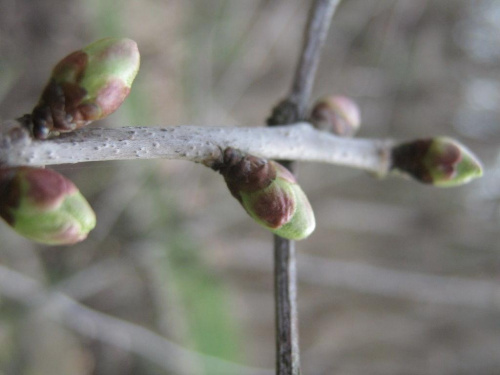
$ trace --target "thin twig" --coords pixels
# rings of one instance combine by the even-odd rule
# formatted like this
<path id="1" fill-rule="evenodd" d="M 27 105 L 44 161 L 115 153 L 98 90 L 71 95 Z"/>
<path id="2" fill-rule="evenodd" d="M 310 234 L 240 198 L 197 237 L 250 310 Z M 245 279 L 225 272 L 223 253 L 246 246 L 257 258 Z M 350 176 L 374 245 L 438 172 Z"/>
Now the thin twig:
<path id="1" fill-rule="evenodd" d="M 305 118 L 312 91 L 313 85 L 315 80 L 317 68 L 319 64 L 322 48 L 326 39 L 332 18 L 338 5 L 341 0 L 315 0 L 310 15 L 303 44 L 301 56 L 296 71 L 289 99 L 297 105 L 298 109 L 298 121 Z"/>
<path id="2" fill-rule="evenodd" d="M 300 356 L 298 322 L 297 299 L 297 287 L 296 264 L 295 242 L 275 235 L 274 238 L 274 274 L 276 329 L 276 375 L 300 375 Z"/>
<path id="3" fill-rule="evenodd" d="M 275 295 L 277 362 L 276 375 L 300 375 L 300 358 L 298 324 L 297 307 L 297 288 L 295 242 L 275 235 L 274 242 L 274 273 Z M 273 126 L 287 124 L 305 120 L 307 108 L 310 98 L 323 45 L 325 41 L 333 14 L 340 0 L 314 0 L 309 15 L 302 48 L 292 86 L 289 96 L 274 109 L 271 117 L 268 121 L 268 125 Z M 294 166 L 292 162 L 284 161 L 284 165 L 293 172 Z"/>
<path id="4" fill-rule="evenodd" d="M 83 336 L 113 345 L 141 356 L 162 368 L 169 373 L 184 375 L 192 375 L 191 370 L 186 368 L 182 363 L 202 363 L 213 373 L 224 375 L 244 374 L 249 375 L 272 375 L 272 370 L 247 367 L 218 358 L 188 350 L 145 328 L 105 314 L 92 309 L 59 292 L 49 292 L 37 281 L 0 264 L 0 295 L 14 300 L 29 307 L 42 307 L 46 317 L 61 323 L 70 329 Z"/>
<path id="5" fill-rule="evenodd" d="M 41 141 L 32 140 L 27 131 L 15 126 L 16 122 L 4 123 L 0 131 L 0 165 L 17 166 L 23 165 L 30 166 L 51 165 L 94 161 L 150 159 L 157 158 L 187 160 L 208 165 L 219 160 L 225 148 L 232 147 L 257 156 L 272 159 L 284 159 L 332 163 L 364 169 L 382 175 L 389 170 L 392 140 L 344 139 L 317 130 L 307 123 L 296 124 L 289 126 L 267 128 L 263 127 L 209 127 L 179 126 L 163 128 L 145 127 L 99 128 L 84 128 L 57 138 Z"/>

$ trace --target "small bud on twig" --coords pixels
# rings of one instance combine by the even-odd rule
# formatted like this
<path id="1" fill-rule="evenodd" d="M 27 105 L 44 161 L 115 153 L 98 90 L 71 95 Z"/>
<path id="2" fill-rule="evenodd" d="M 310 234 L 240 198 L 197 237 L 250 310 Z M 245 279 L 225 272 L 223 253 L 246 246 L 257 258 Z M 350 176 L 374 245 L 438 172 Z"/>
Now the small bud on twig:
<path id="1" fill-rule="evenodd" d="M 73 183 L 61 175 L 50 169 L 41 169 L 26 167 L 0 169 L 0 216 L 15 230 L 21 235 L 38 242 L 53 245 L 73 244 L 86 238 L 88 233 L 95 227 L 96 221 L 95 215 L 88 203 Z"/>
<path id="2" fill-rule="evenodd" d="M 307 198 L 291 173 L 278 163 L 250 155 L 246 155 L 232 148 L 227 148 L 224 153 L 224 161 L 222 165 L 215 167 L 224 177 L 231 194 L 236 198 L 255 221 L 281 237 L 296 240 L 303 239 L 309 236 L 315 228 L 315 220 L 313 211 Z"/>
<path id="3" fill-rule="evenodd" d="M 394 147 L 392 151 L 392 168 L 407 174 L 421 182 L 440 187 L 450 187 L 464 184 L 474 179 L 482 176 L 482 167 L 478 158 L 469 150 L 464 146 L 452 139 L 444 137 L 438 137 L 439 138 L 423 139 L 404 143 Z"/>
<path id="4" fill-rule="evenodd" d="M 309 120 L 317 129 L 327 131 L 342 137 L 351 137 L 355 135 L 360 128 L 361 118 L 359 107 L 352 99 L 342 96 L 327 96 L 317 101 L 314 105 L 310 115 Z"/>
<path id="5" fill-rule="evenodd" d="M 67 56 L 56 65 L 37 105 L 32 112 L 33 130 L 34 137 L 38 139 L 45 139 L 53 132 L 69 132 L 86 125 L 93 121 L 104 118 L 116 110 L 129 94 L 132 83 L 139 69 L 140 59 L 137 44 L 129 39 L 106 38 L 95 42 L 86 47 Z"/>

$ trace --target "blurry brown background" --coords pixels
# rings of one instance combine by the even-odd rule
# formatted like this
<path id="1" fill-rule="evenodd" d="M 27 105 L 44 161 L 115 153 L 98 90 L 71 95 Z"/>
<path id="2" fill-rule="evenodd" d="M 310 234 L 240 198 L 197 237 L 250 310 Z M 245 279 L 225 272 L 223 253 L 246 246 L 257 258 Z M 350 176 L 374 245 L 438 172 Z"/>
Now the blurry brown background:
<path id="1" fill-rule="evenodd" d="M 299 306 L 303 373 L 309 375 L 407 374 L 492 375 L 500 373 L 500 154 L 500 0 L 344 0 L 335 16 L 320 68 L 314 96 L 332 93 L 353 96 L 360 104 L 364 122 L 360 136 L 404 139 L 436 135 L 452 135 L 469 146 L 485 163 L 485 177 L 461 188 L 439 190 L 395 177 L 380 181 L 360 171 L 327 165 L 300 164 L 300 180 L 315 210 L 318 226 L 311 238 L 299 243 Z M 37 246 L 0 224 L 0 265 L 37 280 L 49 290 L 62 291 L 90 308 L 149 329 L 195 353 L 204 353 L 244 365 L 239 373 L 260 374 L 274 366 L 274 320 L 272 286 L 272 236 L 253 222 L 229 194 L 220 176 L 201 166 L 175 161 L 137 161 L 67 165 L 56 168 L 75 182 L 97 211 L 98 225 L 85 242 L 69 248 Z M 150 125 L 262 125 L 272 106 L 287 93 L 298 53 L 309 0 L 90 0 L 0 0 L 0 118 L 9 119 L 31 111 L 54 63 L 68 53 L 104 36 L 126 36 L 138 41 L 142 56 L 141 70 L 126 105 L 99 126 Z M 220 375 L 227 371 L 205 363 L 198 355 L 175 358 L 176 365 L 155 363 L 133 349 L 138 336 L 117 335 L 121 347 L 104 343 L 91 321 L 75 330 L 38 305 L 26 305 L 4 297 L 0 289 L 0 375 L 105 375 L 199 374 Z M 146 339 L 145 349 L 155 352 L 157 343 Z"/>

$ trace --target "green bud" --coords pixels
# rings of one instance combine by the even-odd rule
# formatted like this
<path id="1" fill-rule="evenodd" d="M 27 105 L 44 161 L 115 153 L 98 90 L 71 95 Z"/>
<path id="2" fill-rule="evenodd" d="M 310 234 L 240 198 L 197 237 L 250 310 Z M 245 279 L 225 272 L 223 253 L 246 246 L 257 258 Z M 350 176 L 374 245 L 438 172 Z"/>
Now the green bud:
<path id="1" fill-rule="evenodd" d="M 80 50 L 72 53 L 64 58 L 56 65 L 37 105 L 32 112 L 33 130 L 34 137 L 38 139 L 45 139 L 53 132 L 69 132 L 86 125 L 93 121 L 106 117 L 118 108 L 129 94 L 132 83 L 138 71 L 140 63 L 140 57 L 137 45 L 133 40 L 128 39 L 106 38 L 95 42 Z"/>
<path id="2" fill-rule="evenodd" d="M 318 129 L 330 132 L 339 136 L 346 137 L 351 137 L 356 134 L 360 127 L 361 121 L 360 111 L 358 105 L 350 98 L 342 96 L 327 96 L 317 101 L 314 105 L 309 118 L 309 121 Z"/>
<path id="3" fill-rule="evenodd" d="M 224 161 L 222 165 L 213 168 L 219 171 L 224 177 L 231 194 L 237 199 L 247 212 L 255 221 L 281 237 L 298 240 L 308 237 L 315 230 L 315 220 L 313 211 L 307 198 L 293 176 L 286 168 L 275 162 L 243 154 L 237 150 L 229 148 L 224 151 Z"/>
<path id="4" fill-rule="evenodd" d="M 407 174 L 421 182 L 440 187 L 451 187 L 467 183 L 471 180 L 482 176 L 482 165 L 476 156 L 464 146 L 452 139 L 444 137 L 417 140 L 401 144 L 393 148 L 392 155 L 392 168 Z"/>
<path id="5" fill-rule="evenodd" d="M 0 168 L 0 216 L 16 231 L 21 235 L 35 241 L 46 244 L 55 245 L 73 244 L 86 238 L 88 233 L 95 227 L 96 221 L 95 215 L 88 203 L 73 183 L 61 175 L 50 169 L 41 169 L 26 167 Z"/>

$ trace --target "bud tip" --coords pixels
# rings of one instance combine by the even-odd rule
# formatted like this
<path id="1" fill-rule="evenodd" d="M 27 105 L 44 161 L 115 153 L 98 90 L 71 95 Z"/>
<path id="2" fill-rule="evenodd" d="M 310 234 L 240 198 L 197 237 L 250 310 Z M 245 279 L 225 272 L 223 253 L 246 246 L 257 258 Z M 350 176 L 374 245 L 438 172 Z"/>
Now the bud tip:
<path id="1" fill-rule="evenodd" d="M 474 179 L 482 176 L 483 172 L 483 168 L 479 159 L 466 147 L 455 140 L 445 137 L 436 137 L 438 138 L 416 140 L 398 145 L 393 149 L 392 154 L 393 169 L 403 172 L 424 183 L 440 187 L 451 187 L 461 185 L 469 182 Z"/>

